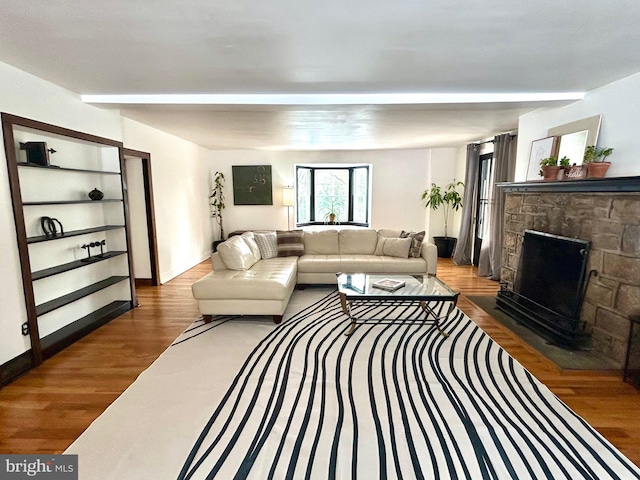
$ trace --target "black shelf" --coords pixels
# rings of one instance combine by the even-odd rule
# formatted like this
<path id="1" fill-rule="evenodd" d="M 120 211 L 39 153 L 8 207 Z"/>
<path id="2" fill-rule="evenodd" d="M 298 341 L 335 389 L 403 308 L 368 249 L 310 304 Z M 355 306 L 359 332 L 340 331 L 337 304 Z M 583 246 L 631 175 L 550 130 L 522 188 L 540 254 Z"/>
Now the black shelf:
<path id="1" fill-rule="evenodd" d="M 75 301 L 90 295 L 108 287 L 116 284 L 129 278 L 128 276 L 113 276 L 101 281 L 100 281 L 71 293 L 36 306 L 36 315 L 40 316 L 74 302 Z"/>
<path id="2" fill-rule="evenodd" d="M 41 344 L 44 354 L 47 358 L 61 351 L 94 330 L 114 319 L 133 308 L 132 302 L 119 300 L 111 303 L 101 308 L 42 338 L 41 339 Z"/>
<path id="3" fill-rule="evenodd" d="M 37 271 L 32 273 L 32 280 L 37 280 L 49 277 L 58 274 L 86 266 L 128 253 L 125 251 L 110 251 L 101 256 L 93 256 L 89 262 L 87 259 L 78 260 L 64 264 L 59 265 L 49 268 Z"/>
<path id="4" fill-rule="evenodd" d="M 97 174 L 116 175 L 120 175 L 120 172 L 102 171 L 98 170 L 82 169 L 68 168 L 64 167 L 50 166 L 44 166 L 36 164 L 24 162 L 17 162 L 17 165 L 21 167 L 25 167 L 43 169 L 55 171 L 61 171 L 87 173 Z"/>
<path id="5" fill-rule="evenodd" d="M 22 206 L 52 205 L 60 205 L 83 204 L 94 204 L 105 203 L 122 202 L 122 199 L 105 199 L 101 200 L 82 200 L 60 201 L 55 201 L 33 202 L 24 202 Z"/>
<path id="6" fill-rule="evenodd" d="M 63 236 L 49 237 L 43 236 L 31 237 L 27 237 L 27 244 L 39 243 L 40 242 L 51 241 L 71 237 L 100 232 L 124 228 L 124 225 L 105 225 L 107 226 L 96 227 L 87 229 L 71 231 L 65 232 Z"/>

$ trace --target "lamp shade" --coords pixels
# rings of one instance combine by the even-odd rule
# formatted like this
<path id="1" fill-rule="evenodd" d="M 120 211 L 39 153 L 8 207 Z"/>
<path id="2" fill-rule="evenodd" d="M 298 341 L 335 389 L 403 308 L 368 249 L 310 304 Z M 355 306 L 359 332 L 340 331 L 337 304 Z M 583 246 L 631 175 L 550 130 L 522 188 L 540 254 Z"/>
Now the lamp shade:
<path id="1" fill-rule="evenodd" d="M 282 187 L 282 204 L 285 206 L 294 206 L 294 188 L 290 186 L 284 186 L 286 187 Z"/>

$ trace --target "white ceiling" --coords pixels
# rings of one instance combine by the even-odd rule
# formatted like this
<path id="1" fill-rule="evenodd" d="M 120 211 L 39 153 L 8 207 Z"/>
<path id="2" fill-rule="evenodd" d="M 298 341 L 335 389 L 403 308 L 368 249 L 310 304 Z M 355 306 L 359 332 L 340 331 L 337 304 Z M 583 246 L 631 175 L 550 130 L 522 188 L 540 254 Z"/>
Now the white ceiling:
<path id="1" fill-rule="evenodd" d="M 474 0 L 373 2 L 361 0 L 326 0 L 314 3 L 297 0 L 244 1 L 240 0 L 60 0 L 56 2 L 4 0 L 0 3 L 0 60 L 81 94 L 192 94 L 463 93 L 584 92 L 640 71 L 640 3 L 636 0 L 580 0 L 550 1 Z M 556 102 L 414 105 L 138 105 L 112 105 L 126 116 L 214 149 L 256 148 L 277 149 L 359 149 L 457 146 L 515 128 L 518 116 L 541 106 L 563 104 Z"/>

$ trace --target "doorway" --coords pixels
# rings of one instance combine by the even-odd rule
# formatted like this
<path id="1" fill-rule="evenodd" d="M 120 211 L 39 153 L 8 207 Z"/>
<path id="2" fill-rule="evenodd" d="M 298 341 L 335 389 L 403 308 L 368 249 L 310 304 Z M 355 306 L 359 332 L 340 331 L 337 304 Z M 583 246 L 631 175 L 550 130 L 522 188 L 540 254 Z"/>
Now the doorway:
<path id="1" fill-rule="evenodd" d="M 479 156 L 479 168 L 476 205 L 477 205 L 475 226 L 475 230 L 473 252 L 473 265 L 477 267 L 479 262 L 479 257 L 487 219 L 491 181 L 493 170 L 493 153 L 486 153 Z"/>
<path id="2" fill-rule="evenodd" d="M 123 154 L 125 161 L 125 179 L 129 202 L 130 233 L 132 248 L 133 267 L 136 286 L 147 285 L 156 286 L 160 285 L 157 242 L 150 157 L 149 153 L 123 147 Z"/>

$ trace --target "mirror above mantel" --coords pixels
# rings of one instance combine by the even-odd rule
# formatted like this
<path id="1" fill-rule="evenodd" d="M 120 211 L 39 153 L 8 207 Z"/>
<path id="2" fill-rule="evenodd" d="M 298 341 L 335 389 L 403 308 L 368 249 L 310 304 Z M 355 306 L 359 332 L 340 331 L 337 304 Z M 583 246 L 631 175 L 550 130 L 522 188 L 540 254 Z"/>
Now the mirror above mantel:
<path id="1" fill-rule="evenodd" d="M 559 137 L 559 143 L 558 158 L 568 157 L 571 165 L 582 165 L 586 147 L 590 145 L 596 145 L 597 143 L 601 121 L 601 115 L 590 117 L 562 125 L 552 128 L 548 130 L 548 136 L 555 136 Z"/>

